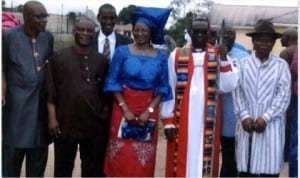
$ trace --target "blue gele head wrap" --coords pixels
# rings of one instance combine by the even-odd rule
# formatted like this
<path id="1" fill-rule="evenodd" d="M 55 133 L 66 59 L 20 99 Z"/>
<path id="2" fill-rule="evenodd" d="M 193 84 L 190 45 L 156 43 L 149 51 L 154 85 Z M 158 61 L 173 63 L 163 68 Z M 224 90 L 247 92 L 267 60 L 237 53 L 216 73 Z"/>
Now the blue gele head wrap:
<path id="1" fill-rule="evenodd" d="M 142 7 L 138 6 L 138 8 L 137 6 L 132 14 L 132 20 L 133 24 L 134 24 L 138 22 L 146 24 L 150 29 L 151 31 L 151 37 L 152 43 L 157 44 L 161 44 L 165 43 L 164 38 L 164 28 L 169 16 L 171 9 L 167 8 L 146 7 Z"/>

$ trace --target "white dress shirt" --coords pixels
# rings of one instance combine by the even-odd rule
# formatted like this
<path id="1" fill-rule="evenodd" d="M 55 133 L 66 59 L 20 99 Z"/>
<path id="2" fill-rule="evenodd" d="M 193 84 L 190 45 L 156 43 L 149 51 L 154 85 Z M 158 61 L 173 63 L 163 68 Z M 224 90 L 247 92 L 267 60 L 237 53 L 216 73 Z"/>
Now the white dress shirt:
<path id="1" fill-rule="evenodd" d="M 105 39 L 108 38 L 110 47 L 110 60 L 112 59 L 114 52 L 116 44 L 116 37 L 115 32 L 112 32 L 109 36 L 105 36 L 102 32 L 101 30 L 100 30 L 98 38 L 98 52 L 102 54 L 103 52 L 103 48 L 105 43 Z"/>

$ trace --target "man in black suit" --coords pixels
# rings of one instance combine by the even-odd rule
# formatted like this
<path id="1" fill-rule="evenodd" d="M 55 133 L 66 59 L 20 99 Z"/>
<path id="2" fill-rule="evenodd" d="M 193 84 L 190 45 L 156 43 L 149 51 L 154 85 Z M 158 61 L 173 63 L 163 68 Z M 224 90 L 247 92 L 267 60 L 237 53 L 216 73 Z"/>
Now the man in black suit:
<path id="1" fill-rule="evenodd" d="M 116 23 L 117 19 L 117 15 L 115 7 L 110 4 L 105 4 L 100 6 L 97 17 L 101 27 L 99 32 L 95 33 L 93 44 L 93 48 L 97 50 L 100 53 L 104 54 L 107 58 L 108 61 L 111 61 L 114 52 L 116 47 L 134 42 L 131 38 L 125 35 L 120 34 L 114 31 L 114 27 Z M 98 172 L 95 176 L 103 177 L 104 175 L 103 171 L 104 161 L 106 149 L 106 144 L 108 140 L 109 121 L 111 116 L 112 106 L 113 97 L 111 93 L 106 93 L 104 97 L 105 98 L 104 107 L 102 114 L 103 122 L 104 120 L 106 126 L 105 131 L 99 139 L 99 142 L 95 149 L 95 153 L 98 158 L 95 166 L 98 168 Z M 106 51 L 105 46 L 108 45 L 108 52 Z"/>
<path id="2" fill-rule="evenodd" d="M 112 57 L 114 52 L 114 49 L 121 45 L 132 43 L 133 41 L 131 38 L 125 35 L 120 34 L 114 31 L 114 27 L 116 23 L 117 19 L 117 16 L 115 7 L 110 4 L 103 4 L 99 9 L 97 17 L 99 23 L 101 28 L 100 31 L 95 34 L 94 41 L 94 48 L 98 50 L 99 53 L 103 53 L 104 46 L 105 44 L 105 40 L 108 39 L 110 47 L 110 54 L 109 59 L 111 60 Z"/>

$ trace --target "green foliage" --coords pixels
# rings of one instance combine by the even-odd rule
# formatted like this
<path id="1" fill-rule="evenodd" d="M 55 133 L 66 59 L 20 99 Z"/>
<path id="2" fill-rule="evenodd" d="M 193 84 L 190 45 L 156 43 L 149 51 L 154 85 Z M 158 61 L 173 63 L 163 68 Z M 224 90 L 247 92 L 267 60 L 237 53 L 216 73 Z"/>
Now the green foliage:
<path id="1" fill-rule="evenodd" d="M 176 42 L 176 43 L 178 47 L 182 47 L 186 42 L 184 38 L 184 30 L 189 28 L 190 25 L 193 19 L 193 14 L 194 13 L 190 12 L 189 13 L 188 12 L 184 18 L 179 18 L 174 25 L 172 25 L 167 31 L 166 29 L 166 34 L 170 35 Z"/>
<path id="2" fill-rule="evenodd" d="M 121 10 L 118 15 L 117 23 L 119 24 L 123 24 L 125 25 L 131 23 L 131 15 L 136 6 L 134 5 L 130 5 L 126 7 Z"/>
<path id="3" fill-rule="evenodd" d="M 190 0 L 172 0 L 169 6 L 171 9 L 172 7 L 171 17 L 175 20 L 180 19 L 181 17 L 182 12 L 185 13 L 185 9 L 187 5 L 192 1 Z"/>

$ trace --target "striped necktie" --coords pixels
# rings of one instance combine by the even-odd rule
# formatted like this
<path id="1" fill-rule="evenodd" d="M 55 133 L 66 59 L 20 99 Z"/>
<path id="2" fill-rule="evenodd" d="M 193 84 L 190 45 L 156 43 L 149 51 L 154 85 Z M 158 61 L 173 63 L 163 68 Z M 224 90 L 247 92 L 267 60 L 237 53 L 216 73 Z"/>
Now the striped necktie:
<path id="1" fill-rule="evenodd" d="M 103 48 L 103 54 L 109 62 L 110 58 L 110 47 L 108 38 L 106 38 L 105 41 Z"/>

